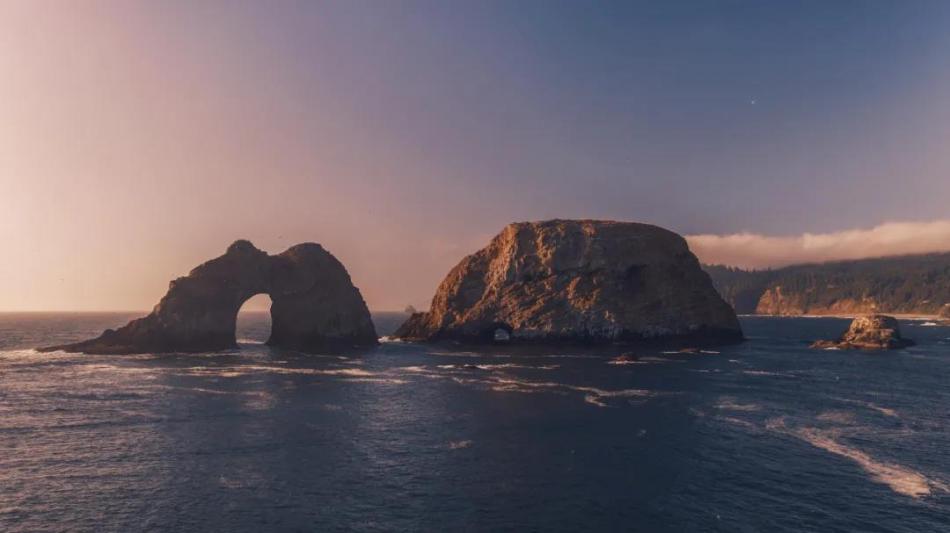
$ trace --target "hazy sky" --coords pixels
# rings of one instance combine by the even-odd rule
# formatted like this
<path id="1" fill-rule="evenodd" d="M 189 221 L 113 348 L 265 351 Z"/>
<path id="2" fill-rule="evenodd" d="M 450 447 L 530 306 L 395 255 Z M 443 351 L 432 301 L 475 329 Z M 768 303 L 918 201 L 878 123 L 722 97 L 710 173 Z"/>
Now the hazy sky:
<path id="1" fill-rule="evenodd" d="M 508 1 L 177 2 L 0 0 L 0 309 L 147 309 L 156 302 L 172 279 L 244 237 L 273 254 L 301 241 L 319 241 L 342 260 L 373 309 L 424 308 L 446 270 L 511 221 L 569 216 L 652 222 L 689 235 L 707 258 L 747 264 L 784 263 L 799 258 L 834 258 L 836 237 L 850 242 L 850 255 L 889 251 L 885 244 L 860 247 L 862 236 L 900 225 L 898 251 L 924 227 L 930 248 L 950 247 L 950 173 L 950 1 L 818 1 L 600 2 Z M 806 234 L 825 234 L 826 254 L 810 255 Z"/>

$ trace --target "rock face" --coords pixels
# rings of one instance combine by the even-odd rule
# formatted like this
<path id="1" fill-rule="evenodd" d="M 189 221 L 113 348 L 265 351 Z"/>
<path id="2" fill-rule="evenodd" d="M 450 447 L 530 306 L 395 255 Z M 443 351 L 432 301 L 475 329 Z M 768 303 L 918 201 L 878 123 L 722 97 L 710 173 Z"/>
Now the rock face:
<path id="1" fill-rule="evenodd" d="M 854 319 L 849 328 L 840 338 L 834 341 L 821 340 L 812 344 L 812 348 L 829 349 L 835 348 L 842 349 L 878 350 L 895 349 L 911 346 L 914 342 L 901 336 L 898 320 L 892 317 L 884 315 L 869 315 Z"/>
<path id="2" fill-rule="evenodd" d="M 365 302 L 341 263 L 318 244 L 306 243 L 294 246 L 279 255 L 271 256 L 255 247 L 248 241 L 239 240 L 232 244 L 224 255 L 198 266 L 186 276 L 172 281 L 166 294 L 148 316 L 134 320 L 118 330 L 106 330 L 100 337 L 74 344 L 43 349 L 105 354 L 122 353 L 202 352 L 236 347 L 235 320 L 241 305 L 252 296 L 265 292 L 271 297 L 272 330 L 268 345 L 310 352 L 376 344 L 377 336 Z"/>
<path id="3" fill-rule="evenodd" d="M 754 314 L 781 316 L 826 315 L 841 315 L 872 314 L 876 312 L 878 308 L 877 302 L 870 298 L 841 298 L 827 305 L 817 306 L 811 305 L 806 301 L 808 295 L 797 292 L 791 292 L 783 291 L 783 287 L 778 285 L 769 288 L 763 293 L 755 309 Z"/>
<path id="4" fill-rule="evenodd" d="M 544 344 L 566 342 L 602 343 L 640 341 L 651 339 L 679 339 L 705 343 L 739 341 L 744 337 L 734 311 L 718 294 L 683 238 L 665 229 L 646 224 L 583 220 L 554 220 L 542 222 L 510 224 L 487 247 L 463 259 L 440 284 L 429 312 L 413 314 L 393 335 L 408 340 L 450 340 L 472 343 L 501 341 Z"/>

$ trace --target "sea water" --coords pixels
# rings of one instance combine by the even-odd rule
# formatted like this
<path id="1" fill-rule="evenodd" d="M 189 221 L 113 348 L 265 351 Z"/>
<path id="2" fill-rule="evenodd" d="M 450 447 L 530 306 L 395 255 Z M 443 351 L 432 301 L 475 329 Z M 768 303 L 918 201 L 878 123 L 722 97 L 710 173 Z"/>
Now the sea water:
<path id="1" fill-rule="evenodd" d="M 356 354 L 309 356 L 264 346 L 269 326 L 265 314 L 240 316 L 240 350 L 192 355 L 99 356 L 34 352 L 33 347 L 84 339 L 133 318 L 127 314 L 0 314 L 0 531 L 389 531 L 528 530 L 721 531 L 950 531 L 950 328 L 905 321 L 901 327 L 918 345 L 901 351 L 876 354 L 808 349 L 810 340 L 835 337 L 848 326 L 844 319 L 742 318 L 748 342 L 692 354 L 640 351 L 632 361 L 613 362 L 608 354 L 565 349 L 528 355 L 502 349 L 480 352 L 393 342 Z M 380 334 L 390 332 L 402 316 L 376 315 Z"/>

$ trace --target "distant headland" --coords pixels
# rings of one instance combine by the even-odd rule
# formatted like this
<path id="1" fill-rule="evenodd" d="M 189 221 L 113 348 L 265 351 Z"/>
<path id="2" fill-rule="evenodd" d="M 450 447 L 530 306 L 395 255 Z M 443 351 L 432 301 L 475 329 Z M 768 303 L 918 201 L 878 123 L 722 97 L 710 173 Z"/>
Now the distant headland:
<path id="1" fill-rule="evenodd" d="M 813 315 L 829 315 L 850 316 L 879 313 L 896 315 L 943 316 L 950 318 L 950 253 L 899 256 L 790 266 L 772 270 L 745 270 L 719 265 L 705 265 L 704 269 L 710 274 L 717 289 L 739 314 L 757 314 L 790 316 Z"/>

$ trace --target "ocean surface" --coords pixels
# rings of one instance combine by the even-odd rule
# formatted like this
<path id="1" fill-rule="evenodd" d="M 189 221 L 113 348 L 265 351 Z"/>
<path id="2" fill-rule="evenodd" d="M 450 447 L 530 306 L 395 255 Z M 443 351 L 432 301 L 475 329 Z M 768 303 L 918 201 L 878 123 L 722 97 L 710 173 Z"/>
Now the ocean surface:
<path id="1" fill-rule="evenodd" d="M 849 321 L 831 318 L 742 318 L 748 342 L 704 353 L 678 354 L 644 351 L 630 364 L 610 364 L 610 355 L 567 351 L 526 356 L 500 350 L 480 354 L 390 341 L 362 354 L 317 357 L 273 350 L 262 344 L 270 328 L 266 314 L 242 314 L 239 321 L 240 350 L 201 355 L 109 356 L 33 352 L 32 347 L 88 338 L 134 314 L 0 314 L 0 531 L 466 531 L 796 531 L 929 532 L 950 530 L 950 328 L 904 320 L 904 333 L 920 344 L 889 355 L 808 350 L 809 340 L 837 337 Z M 402 316 L 375 315 L 380 334 L 391 331 Z"/>

